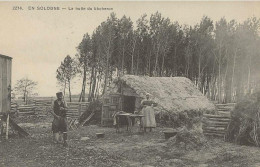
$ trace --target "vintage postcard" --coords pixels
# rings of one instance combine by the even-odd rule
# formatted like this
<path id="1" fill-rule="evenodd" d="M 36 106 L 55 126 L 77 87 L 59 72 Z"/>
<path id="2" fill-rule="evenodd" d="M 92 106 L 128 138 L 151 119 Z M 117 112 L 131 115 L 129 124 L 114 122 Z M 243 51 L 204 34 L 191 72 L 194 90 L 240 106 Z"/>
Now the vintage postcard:
<path id="1" fill-rule="evenodd" d="M 243 166 L 259 167 L 260 119 L 260 2 L 254 1 L 85 1 L 0 1 L 0 8 L 0 140 L 0 167 L 80 166 L 167 167 L 175 166 L 182 167 Z"/>

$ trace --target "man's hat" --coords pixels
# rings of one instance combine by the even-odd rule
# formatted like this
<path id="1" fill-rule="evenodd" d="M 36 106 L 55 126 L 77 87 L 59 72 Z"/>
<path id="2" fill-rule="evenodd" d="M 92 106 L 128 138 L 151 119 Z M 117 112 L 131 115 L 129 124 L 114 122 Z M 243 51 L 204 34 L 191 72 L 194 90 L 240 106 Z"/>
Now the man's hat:
<path id="1" fill-rule="evenodd" d="M 62 92 L 58 92 L 57 91 L 56 96 L 62 96 L 64 94 Z"/>

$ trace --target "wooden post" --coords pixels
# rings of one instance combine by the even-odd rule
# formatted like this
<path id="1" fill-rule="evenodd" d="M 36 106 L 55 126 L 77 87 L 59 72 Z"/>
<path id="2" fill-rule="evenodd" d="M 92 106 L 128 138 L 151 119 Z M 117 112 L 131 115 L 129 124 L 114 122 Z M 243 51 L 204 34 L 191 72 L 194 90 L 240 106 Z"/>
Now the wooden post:
<path id="1" fill-rule="evenodd" d="M 7 115 L 6 128 L 6 140 L 8 140 L 9 126 L 9 114 Z"/>
<path id="2" fill-rule="evenodd" d="M 80 118 L 81 114 L 82 105 L 79 101 L 78 109 L 78 113 Z"/>
<path id="3" fill-rule="evenodd" d="M 3 122 L 4 122 L 2 118 L 0 116 L 0 122 L 1 132 L 1 136 L 3 136 L 4 128 L 4 127 L 3 124 L 4 126 Z"/>

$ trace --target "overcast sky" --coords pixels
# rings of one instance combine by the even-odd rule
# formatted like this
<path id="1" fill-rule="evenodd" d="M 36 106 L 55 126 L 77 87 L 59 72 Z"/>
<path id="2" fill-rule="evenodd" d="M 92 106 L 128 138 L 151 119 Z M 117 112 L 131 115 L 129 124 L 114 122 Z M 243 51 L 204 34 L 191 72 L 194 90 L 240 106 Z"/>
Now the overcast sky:
<path id="1" fill-rule="evenodd" d="M 72 2 L 19 2 L 0 2 L 0 53 L 9 56 L 13 57 L 12 78 L 13 86 L 17 80 L 26 76 L 29 78 L 38 82 L 38 91 L 41 96 L 53 96 L 59 89 L 56 83 L 55 72 L 60 63 L 68 54 L 72 56 L 76 54 L 76 47 L 81 42 L 83 35 L 87 32 L 91 34 L 96 27 L 110 15 L 111 11 L 77 11 L 59 10 L 61 11 L 28 10 L 28 6 L 38 7 L 42 6 L 47 7 L 58 7 L 63 8 L 74 7 L 100 7 L 113 8 L 113 13 L 114 11 L 119 19 L 124 15 L 131 17 L 134 23 L 142 14 L 146 13 L 149 15 L 158 11 L 165 17 L 169 17 L 173 21 L 177 21 L 181 24 L 193 25 L 199 22 L 203 15 L 209 16 L 214 22 L 224 17 L 229 21 L 232 19 L 241 22 L 250 17 L 255 16 L 260 18 L 260 2 Z M 72 92 L 74 94 L 80 92 L 79 84 L 74 84 Z M 24 10 L 13 10 L 15 6 L 21 6 Z"/>

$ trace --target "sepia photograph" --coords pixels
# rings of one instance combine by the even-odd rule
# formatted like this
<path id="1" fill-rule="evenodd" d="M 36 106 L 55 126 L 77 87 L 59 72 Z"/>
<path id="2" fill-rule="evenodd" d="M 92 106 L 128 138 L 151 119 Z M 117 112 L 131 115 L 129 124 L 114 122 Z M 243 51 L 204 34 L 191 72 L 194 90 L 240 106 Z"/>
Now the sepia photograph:
<path id="1" fill-rule="evenodd" d="M 260 10 L 260 1 L 89 1 L 0 1 L 0 167 L 157 167 L 260 167 Z"/>

